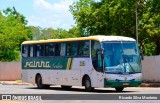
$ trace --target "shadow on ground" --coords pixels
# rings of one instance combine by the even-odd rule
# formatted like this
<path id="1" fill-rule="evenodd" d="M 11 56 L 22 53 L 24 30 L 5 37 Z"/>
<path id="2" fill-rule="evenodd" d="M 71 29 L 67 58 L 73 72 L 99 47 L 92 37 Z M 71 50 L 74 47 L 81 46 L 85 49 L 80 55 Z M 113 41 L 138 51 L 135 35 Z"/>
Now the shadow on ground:
<path id="1" fill-rule="evenodd" d="M 41 90 L 51 90 L 60 91 L 64 91 L 77 92 L 85 92 L 86 93 L 85 89 L 83 88 L 79 88 L 73 87 L 69 89 L 63 89 L 60 87 L 56 87 L 52 86 L 48 89 L 38 89 Z M 104 91 L 104 89 L 96 88 L 92 91 L 88 93 L 115 93 L 113 94 L 118 93 L 116 94 L 121 93 L 126 93 L 139 92 L 137 91 L 125 91 L 125 87 L 124 90 L 121 92 L 116 92 L 114 88 L 111 88 L 114 90 L 107 90 L 107 87 Z M 36 90 L 39 88 L 35 87 L 28 87 L 25 89 L 36 89 Z"/>

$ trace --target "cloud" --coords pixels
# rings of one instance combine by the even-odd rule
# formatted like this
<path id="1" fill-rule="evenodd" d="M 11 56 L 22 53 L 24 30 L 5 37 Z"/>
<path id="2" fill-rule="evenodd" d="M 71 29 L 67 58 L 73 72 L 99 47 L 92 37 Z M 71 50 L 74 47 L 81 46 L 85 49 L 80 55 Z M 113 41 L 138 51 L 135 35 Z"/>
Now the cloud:
<path id="1" fill-rule="evenodd" d="M 28 18 L 29 24 L 30 25 L 39 26 L 43 28 L 49 28 L 51 27 L 57 29 L 55 28 L 60 28 L 67 29 L 67 30 L 72 27 L 70 26 L 75 24 L 74 23 L 73 17 L 69 10 L 69 4 L 70 6 L 73 2 L 73 0 L 60 0 L 56 2 L 48 2 L 44 0 L 35 0 L 33 6 L 34 11 L 35 9 L 35 14 L 34 14 Z"/>

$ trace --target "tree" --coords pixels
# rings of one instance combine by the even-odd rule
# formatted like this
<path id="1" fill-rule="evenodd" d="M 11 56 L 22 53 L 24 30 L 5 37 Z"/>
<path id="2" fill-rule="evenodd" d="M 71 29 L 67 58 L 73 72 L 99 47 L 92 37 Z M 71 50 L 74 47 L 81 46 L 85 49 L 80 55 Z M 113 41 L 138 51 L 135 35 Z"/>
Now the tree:
<path id="1" fill-rule="evenodd" d="M 138 12 L 138 28 L 139 36 L 138 34 L 139 40 L 139 44 L 141 49 L 145 49 L 145 55 L 150 55 L 159 54 L 160 52 L 160 24 L 160 4 L 158 0 L 101 0 L 100 2 L 96 2 L 93 0 L 81 0 L 77 2 L 75 2 L 70 6 L 70 10 L 76 20 L 77 26 L 82 32 L 83 37 L 84 36 L 101 34 L 99 35 L 118 35 L 131 37 L 136 39 L 136 6 L 137 4 Z"/>
<path id="2" fill-rule="evenodd" d="M 9 8 L 8 7 L 5 11 L 4 9 L 5 16 L 2 15 L 2 13 L 0 13 L 0 61 L 13 61 L 17 60 L 16 61 L 20 59 L 20 49 L 21 49 L 20 47 L 22 42 L 26 40 L 25 35 L 23 33 L 22 29 L 19 24 L 19 22 L 15 18 L 13 14 L 14 14 L 13 10 Z M 32 39 L 32 35 L 30 29 L 31 28 L 26 28 L 26 32 L 28 37 L 31 39 Z M 23 18 L 21 19 L 25 21 L 22 22 L 24 26 L 26 25 L 26 21 L 22 15 Z"/>
<path id="3" fill-rule="evenodd" d="M 33 35 L 33 40 L 38 40 L 40 37 L 41 32 L 42 28 L 38 26 L 39 27 L 32 26 L 28 26 L 30 29 Z"/>
<path id="4" fill-rule="evenodd" d="M 89 35 L 98 35 L 96 34 L 103 35 L 121 35 L 133 37 L 135 38 L 135 1 L 133 0 L 125 1 L 127 0 L 103 0 L 100 2 L 95 2 L 92 0 L 80 0 L 80 1 L 73 4 L 70 8 L 71 11 L 73 15 L 76 20 L 77 24 L 85 34 L 85 32 Z"/>
<path id="5" fill-rule="evenodd" d="M 156 55 L 160 54 L 160 4 L 158 0 L 148 0 L 144 2 L 145 6 L 144 4 L 143 12 L 142 16 L 139 21 L 139 28 L 140 28 L 139 30 L 141 42 L 140 43 L 142 47 L 143 48 L 144 48 L 146 56 L 147 55 Z"/>
<path id="6" fill-rule="evenodd" d="M 73 36 L 70 37 L 80 37 L 82 34 L 82 32 L 78 27 L 74 26 L 70 29 L 69 29 L 68 33 Z"/>
<path id="7" fill-rule="evenodd" d="M 39 27 L 30 26 L 31 30 L 31 31 L 34 35 L 34 39 L 36 40 L 45 39 L 54 39 L 67 38 L 71 38 L 81 36 L 80 34 L 82 33 L 80 31 L 79 28 L 75 27 L 73 27 L 70 29 L 68 31 L 61 28 L 54 29 L 50 28 L 45 28 L 43 29 Z"/>

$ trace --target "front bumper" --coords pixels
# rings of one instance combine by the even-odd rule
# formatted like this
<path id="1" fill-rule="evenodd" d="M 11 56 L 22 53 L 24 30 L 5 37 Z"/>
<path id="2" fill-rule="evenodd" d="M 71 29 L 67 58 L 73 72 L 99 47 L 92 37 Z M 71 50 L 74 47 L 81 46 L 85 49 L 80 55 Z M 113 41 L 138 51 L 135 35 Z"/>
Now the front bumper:
<path id="1" fill-rule="evenodd" d="M 140 83 L 143 81 L 139 80 L 106 80 L 105 78 L 104 83 L 104 87 L 136 87 L 142 84 Z"/>

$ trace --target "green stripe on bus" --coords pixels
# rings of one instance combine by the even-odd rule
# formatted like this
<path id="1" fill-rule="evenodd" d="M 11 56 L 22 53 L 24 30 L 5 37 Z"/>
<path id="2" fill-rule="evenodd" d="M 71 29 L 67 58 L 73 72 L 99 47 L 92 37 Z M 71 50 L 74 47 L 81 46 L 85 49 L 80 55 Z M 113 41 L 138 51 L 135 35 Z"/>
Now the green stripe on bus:
<path id="1" fill-rule="evenodd" d="M 104 79 L 104 87 L 136 87 L 140 85 L 142 81 L 140 80 L 118 80 L 120 81 L 114 80 L 108 80 Z"/>
<path id="2" fill-rule="evenodd" d="M 66 70 L 68 63 L 69 59 L 67 58 L 53 58 L 49 57 L 51 58 L 33 58 L 35 59 L 31 58 L 23 58 L 22 61 L 22 69 L 49 69 L 62 70 Z"/>

